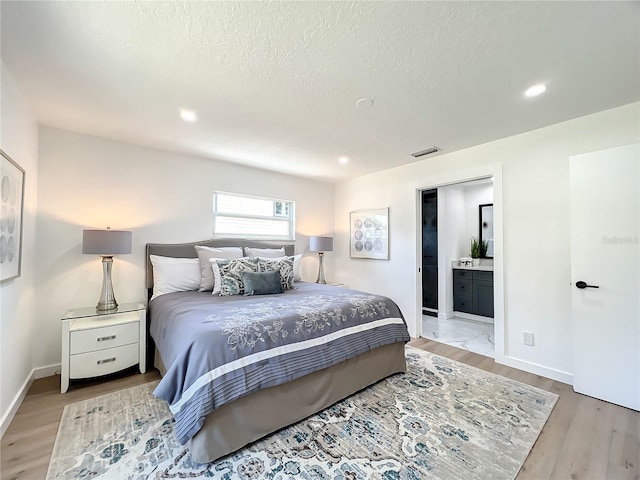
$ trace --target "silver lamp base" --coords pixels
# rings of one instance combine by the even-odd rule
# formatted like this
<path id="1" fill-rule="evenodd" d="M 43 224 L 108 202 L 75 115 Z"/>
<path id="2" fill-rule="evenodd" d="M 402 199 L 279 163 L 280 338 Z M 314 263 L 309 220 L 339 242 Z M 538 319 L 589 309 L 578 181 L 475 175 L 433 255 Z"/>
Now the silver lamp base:
<path id="1" fill-rule="evenodd" d="M 323 267 L 323 260 L 324 252 L 318 252 L 319 256 L 319 269 L 318 276 L 316 282 L 317 283 L 322 284 L 326 284 L 326 282 Z"/>
<path id="2" fill-rule="evenodd" d="M 103 274 L 103 283 L 100 298 L 96 308 L 96 312 L 108 312 L 117 310 L 118 306 L 114 294 L 111 277 L 111 272 L 113 261 L 113 256 L 107 255 L 102 256 Z"/>

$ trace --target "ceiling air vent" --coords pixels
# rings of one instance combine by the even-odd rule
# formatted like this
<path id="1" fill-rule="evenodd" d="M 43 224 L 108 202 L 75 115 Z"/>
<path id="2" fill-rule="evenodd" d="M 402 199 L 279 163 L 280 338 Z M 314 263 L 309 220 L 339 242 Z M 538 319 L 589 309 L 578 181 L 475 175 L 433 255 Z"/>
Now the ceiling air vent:
<path id="1" fill-rule="evenodd" d="M 416 158 L 428 155 L 434 153 L 438 152 L 440 149 L 434 146 L 435 147 L 428 148 L 428 149 L 413 153 L 411 155 Z"/>

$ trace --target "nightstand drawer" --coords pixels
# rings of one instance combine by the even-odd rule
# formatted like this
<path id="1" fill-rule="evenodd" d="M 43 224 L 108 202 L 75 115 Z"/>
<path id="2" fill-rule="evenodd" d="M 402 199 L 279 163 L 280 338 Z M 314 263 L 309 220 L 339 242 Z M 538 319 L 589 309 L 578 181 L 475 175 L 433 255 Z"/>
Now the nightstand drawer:
<path id="1" fill-rule="evenodd" d="M 129 323 L 76 331 L 71 331 L 70 354 L 73 355 L 111 348 L 139 342 L 139 322 Z"/>
<path id="2" fill-rule="evenodd" d="M 123 369 L 137 364 L 139 360 L 139 343 L 132 344 L 83 354 L 71 355 L 70 361 L 69 378 L 74 379 L 95 377 L 116 372 Z"/>

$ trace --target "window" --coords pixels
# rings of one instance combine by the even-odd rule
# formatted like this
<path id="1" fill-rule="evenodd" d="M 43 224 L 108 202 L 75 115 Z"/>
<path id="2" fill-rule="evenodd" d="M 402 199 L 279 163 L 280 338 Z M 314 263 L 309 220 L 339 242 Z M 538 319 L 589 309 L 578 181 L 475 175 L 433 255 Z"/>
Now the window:
<path id="1" fill-rule="evenodd" d="M 280 240 L 295 240 L 295 202 L 284 200 L 222 192 L 214 192 L 213 201 L 213 237 L 235 237 Z"/>

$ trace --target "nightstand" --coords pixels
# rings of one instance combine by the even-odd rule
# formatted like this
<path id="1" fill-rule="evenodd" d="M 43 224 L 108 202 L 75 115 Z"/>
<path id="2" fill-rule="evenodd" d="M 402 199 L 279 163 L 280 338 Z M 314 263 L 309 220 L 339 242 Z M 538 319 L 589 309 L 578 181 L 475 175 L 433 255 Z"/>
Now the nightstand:
<path id="1" fill-rule="evenodd" d="M 97 377 L 113 373 L 138 364 L 141 374 L 146 372 L 146 309 L 142 303 L 121 304 L 115 312 L 98 313 L 94 307 L 69 310 L 62 319 L 62 348 L 61 393 L 65 393 L 68 389 L 70 380 Z"/>

